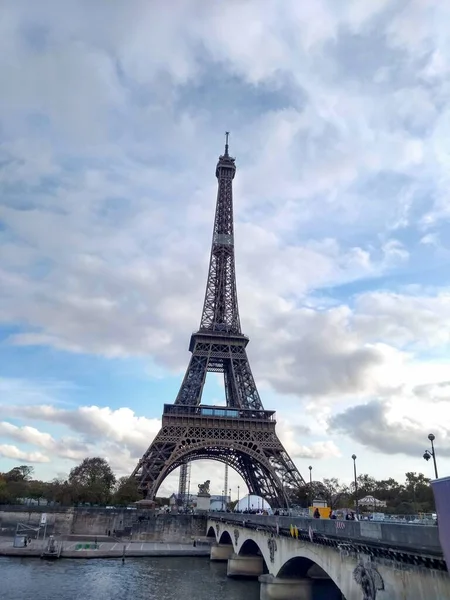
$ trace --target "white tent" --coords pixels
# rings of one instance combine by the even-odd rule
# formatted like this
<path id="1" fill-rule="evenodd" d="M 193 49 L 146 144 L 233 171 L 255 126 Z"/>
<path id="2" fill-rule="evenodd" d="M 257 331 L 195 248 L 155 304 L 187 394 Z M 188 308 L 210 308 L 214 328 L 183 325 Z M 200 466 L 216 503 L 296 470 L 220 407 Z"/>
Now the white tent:
<path id="1" fill-rule="evenodd" d="M 374 496 L 369 495 L 359 500 L 359 505 L 363 506 L 378 507 L 385 507 L 387 502 L 376 499 Z"/>
<path id="2" fill-rule="evenodd" d="M 254 495 L 247 495 L 240 499 L 236 505 L 234 509 L 235 512 L 242 512 L 246 510 L 257 510 L 255 511 L 264 510 L 270 513 L 272 513 L 271 507 L 267 501 L 261 497 Z"/>

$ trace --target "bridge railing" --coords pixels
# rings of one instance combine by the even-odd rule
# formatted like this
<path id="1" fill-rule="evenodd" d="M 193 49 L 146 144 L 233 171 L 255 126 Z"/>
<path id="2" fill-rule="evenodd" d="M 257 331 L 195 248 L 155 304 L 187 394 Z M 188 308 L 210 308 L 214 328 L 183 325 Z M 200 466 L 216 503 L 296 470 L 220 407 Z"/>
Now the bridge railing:
<path id="1" fill-rule="evenodd" d="M 269 516 L 246 514 L 220 513 L 210 513 L 208 517 L 241 525 L 245 522 L 247 526 L 264 528 L 268 526 L 274 528 L 278 527 L 288 531 L 291 525 L 297 526 L 299 530 L 316 532 L 324 536 L 340 539 L 344 541 L 386 545 L 399 549 L 416 553 L 421 552 L 426 554 L 442 556 L 442 550 L 439 539 L 438 527 L 434 525 L 429 526 L 411 524 L 407 526 L 401 524 L 372 521 L 350 521 L 296 517 Z"/>

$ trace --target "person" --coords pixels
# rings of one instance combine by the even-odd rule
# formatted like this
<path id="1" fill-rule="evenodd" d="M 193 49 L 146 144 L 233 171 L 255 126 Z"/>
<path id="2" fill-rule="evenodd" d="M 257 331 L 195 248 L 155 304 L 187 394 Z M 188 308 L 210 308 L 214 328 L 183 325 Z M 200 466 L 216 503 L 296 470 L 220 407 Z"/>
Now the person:
<path id="1" fill-rule="evenodd" d="M 320 511 L 316 508 L 313 515 L 314 517 L 314 518 L 318 519 L 322 518 L 320 516 Z"/>
<path id="2" fill-rule="evenodd" d="M 336 514 L 334 510 L 332 510 L 330 515 L 330 519 L 337 519 L 337 518 Z"/>

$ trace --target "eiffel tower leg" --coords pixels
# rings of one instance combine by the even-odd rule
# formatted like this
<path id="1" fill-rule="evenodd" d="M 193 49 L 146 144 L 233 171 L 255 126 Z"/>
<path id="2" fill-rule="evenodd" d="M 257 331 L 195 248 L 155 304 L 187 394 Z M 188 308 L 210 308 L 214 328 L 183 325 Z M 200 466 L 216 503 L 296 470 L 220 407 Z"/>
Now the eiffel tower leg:
<path id="1" fill-rule="evenodd" d="M 175 402 L 176 405 L 191 406 L 195 406 L 199 404 L 201 399 L 203 389 L 206 377 L 208 360 L 207 356 L 203 356 L 194 353 L 191 358 L 184 378 Z"/>

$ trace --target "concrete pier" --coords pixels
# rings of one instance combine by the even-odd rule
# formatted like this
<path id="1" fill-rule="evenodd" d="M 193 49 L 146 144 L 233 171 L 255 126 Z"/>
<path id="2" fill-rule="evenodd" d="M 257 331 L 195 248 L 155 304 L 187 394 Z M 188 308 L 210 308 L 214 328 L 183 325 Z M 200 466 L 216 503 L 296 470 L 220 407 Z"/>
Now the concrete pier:
<path id="1" fill-rule="evenodd" d="M 264 561 L 262 556 L 252 555 L 238 555 L 233 553 L 228 560 L 227 569 L 227 577 L 244 578 L 252 578 L 256 579 L 263 573 L 264 567 Z"/>
<path id="2" fill-rule="evenodd" d="M 313 581 L 308 578 L 295 579 L 293 578 L 278 578 L 268 574 L 263 574 L 258 579 L 260 583 L 260 600 L 311 600 L 313 597 Z"/>
<path id="3" fill-rule="evenodd" d="M 210 552 L 210 561 L 223 562 L 227 561 L 233 553 L 233 548 L 232 544 L 212 544 Z"/>

